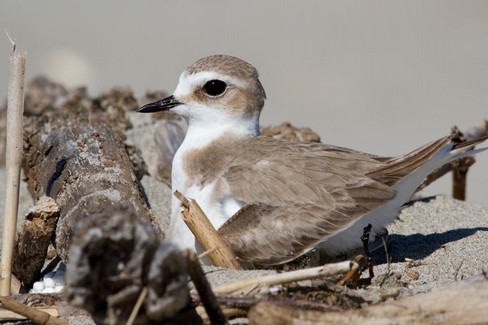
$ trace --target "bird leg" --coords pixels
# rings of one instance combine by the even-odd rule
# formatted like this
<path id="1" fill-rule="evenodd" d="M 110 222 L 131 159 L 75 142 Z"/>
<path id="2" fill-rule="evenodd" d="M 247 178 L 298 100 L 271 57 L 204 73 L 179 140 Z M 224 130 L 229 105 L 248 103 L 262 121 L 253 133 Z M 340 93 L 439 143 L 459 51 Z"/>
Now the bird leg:
<path id="1" fill-rule="evenodd" d="M 368 263 L 366 264 L 369 271 L 369 274 L 371 279 L 374 277 L 373 266 L 371 255 L 369 248 L 369 240 L 372 228 L 372 224 L 368 224 L 367 226 L 363 228 L 363 233 L 361 237 L 361 239 L 365 253 L 366 257 Z"/>

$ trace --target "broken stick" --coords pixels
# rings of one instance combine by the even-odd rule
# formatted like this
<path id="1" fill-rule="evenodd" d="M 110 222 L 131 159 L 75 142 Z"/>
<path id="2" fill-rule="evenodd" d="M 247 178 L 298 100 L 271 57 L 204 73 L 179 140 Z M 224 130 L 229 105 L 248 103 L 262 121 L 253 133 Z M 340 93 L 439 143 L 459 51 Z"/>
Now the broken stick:
<path id="1" fill-rule="evenodd" d="M 33 308 L 11 299 L 4 297 L 0 297 L 0 302 L 5 309 L 12 311 L 29 319 L 38 324 L 53 325 L 67 325 L 68 323 L 66 320 L 58 318 L 43 311 Z"/>
<path id="2" fill-rule="evenodd" d="M 348 261 L 338 262 L 340 263 L 327 264 L 323 266 L 300 270 L 276 274 L 249 279 L 244 280 L 220 286 L 214 289 L 214 292 L 219 295 L 230 294 L 240 290 L 266 285 L 270 286 L 275 285 L 311 279 L 323 277 L 328 277 L 333 276 L 347 272 L 353 269 L 359 268 L 359 266 L 356 262 Z"/>
<path id="3" fill-rule="evenodd" d="M 18 211 L 20 172 L 21 168 L 23 144 L 23 121 L 24 99 L 24 81 L 26 53 L 20 54 L 16 53 L 16 47 L 14 42 L 10 39 L 12 46 L 12 53 L 10 57 L 8 94 L 7 115 L 7 121 L 6 162 L 6 187 L 5 208 L 1 263 L 1 278 L 0 295 L 7 296 L 11 294 L 11 280 L 12 264 Z"/>
<path id="4" fill-rule="evenodd" d="M 212 324 L 228 324 L 228 322 L 206 277 L 204 272 L 200 265 L 198 258 L 194 252 L 190 250 L 186 250 L 184 253 L 187 261 L 187 270 L 190 277 L 193 282 L 205 310 L 205 312 Z"/>
<path id="5" fill-rule="evenodd" d="M 234 254 L 227 244 L 227 243 L 223 241 L 196 201 L 192 199 L 187 199 L 184 195 L 177 191 L 173 194 L 182 202 L 183 211 L 182 212 L 182 217 L 185 222 L 205 251 L 212 250 L 215 246 L 220 248 L 213 251 L 208 254 L 215 266 L 239 270 L 243 269 L 237 260 Z"/>

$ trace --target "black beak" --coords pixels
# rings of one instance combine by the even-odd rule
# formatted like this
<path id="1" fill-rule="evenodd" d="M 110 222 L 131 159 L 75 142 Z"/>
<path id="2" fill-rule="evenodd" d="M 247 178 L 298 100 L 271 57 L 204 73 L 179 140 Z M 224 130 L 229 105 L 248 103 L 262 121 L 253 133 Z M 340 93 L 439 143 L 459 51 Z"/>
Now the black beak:
<path id="1" fill-rule="evenodd" d="M 161 100 L 151 103 L 147 104 L 142 107 L 138 109 L 138 112 L 143 113 L 149 113 L 163 111 L 167 111 L 174 107 L 175 107 L 182 104 L 182 103 L 175 99 L 173 95 L 170 96 L 165 98 Z"/>

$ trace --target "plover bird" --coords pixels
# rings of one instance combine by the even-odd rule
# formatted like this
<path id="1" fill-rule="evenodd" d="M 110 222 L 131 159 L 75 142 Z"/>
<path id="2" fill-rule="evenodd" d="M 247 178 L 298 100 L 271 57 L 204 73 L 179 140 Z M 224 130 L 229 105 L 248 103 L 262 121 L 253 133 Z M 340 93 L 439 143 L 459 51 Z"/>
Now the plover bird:
<path id="1" fill-rule="evenodd" d="M 360 237 L 366 225 L 371 224 L 374 232 L 381 233 L 385 226 L 396 219 L 402 206 L 409 200 L 426 176 L 439 167 L 457 158 L 476 153 L 487 148 L 473 150 L 473 146 L 486 139 L 460 144 L 452 143 L 449 136 L 432 142 L 404 155 L 396 157 L 381 157 L 341 147 L 315 143 L 293 143 L 260 136 L 259 119 L 266 97 L 265 91 L 259 80 L 257 70 L 250 64 L 238 58 L 225 55 L 215 55 L 200 59 L 182 73 L 173 95 L 140 108 L 139 112 L 171 111 L 181 116 L 188 122 L 188 131 L 173 160 L 172 169 L 172 188 L 197 201 L 212 223 L 240 259 L 259 264 L 277 264 L 292 260 L 317 246 L 328 255 L 336 255 L 361 245 Z M 180 217 L 180 200 L 173 198 L 169 239 L 183 248 L 196 248 L 195 238 Z"/>

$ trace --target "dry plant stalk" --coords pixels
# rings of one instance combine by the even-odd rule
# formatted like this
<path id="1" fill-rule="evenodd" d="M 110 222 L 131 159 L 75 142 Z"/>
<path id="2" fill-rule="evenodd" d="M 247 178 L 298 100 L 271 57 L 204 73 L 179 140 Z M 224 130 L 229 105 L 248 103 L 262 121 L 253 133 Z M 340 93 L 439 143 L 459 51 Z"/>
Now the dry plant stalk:
<path id="1" fill-rule="evenodd" d="M 193 251 L 188 249 L 184 252 L 187 262 L 187 271 L 198 293 L 200 299 L 205 310 L 197 309 L 199 316 L 210 321 L 212 324 L 221 325 L 228 324 L 227 318 L 223 312 L 201 266 L 197 256 Z"/>
<path id="2" fill-rule="evenodd" d="M 2 305 L 2 307 L 15 313 L 21 315 L 38 324 L 49 325 L 67 325 L 68 323 L 66 320 L 58 318 L 46 312 L 37 309 L 32 307 L 27 306 L 14 300 L 4 297 L 0 297 L 0 302 Z"/>
<path id="3" fill-rule="evenodd" d="M 453 172 L 452 177 L 452 197 L 459 200 L 465 200 L 466 196 L 467 174 L 469 169 L 475 162 L 475 158 L 472 156 L 467 156 L 454 161 L 439 168 L 427 176 L 427 177 L 417 190 L 418 191 L 422 190 L 433 182 L 451 171 Z M 479 139 L 488 135 L 488 120 L 483 121 L 485 122 L 471 128 L 464 132 L 460 131 L 458 127 L 453 126 L 451 132 L 454 136 L 453 141 L 462 143 L 463 142 Z"/>
<path id="4" fill-rule="evenodd" d="M 24 82 L 26 53 L 20 54 L 16 53 L 16 47 L 14 42 L 10 39 L 12 46 L 12 52 L 10 57 L 8 95 L 7 113 L 6 148 L 6 187 L 5 208 L 1 263 L 0 267 L 1 275 L 0 295 L 7 296 L 11 294 L 11 279 L 12 265 L 18 210 L 19 193 L 20 173 L 22 160 L 23 142 L 23 122 L 24 98 Z"/>
<path id="5" fill-rule="evenodd" d="M 133 325 L 133 324 L 136 319 L 137 315 L 139 312 L 140 308 L 142 305 L 147 295 L 148 291 L 147 287 L 144 287 L 141 292 L 136 302 L 130 315 L 128 321 L 127 319 L 126 325 Z"/>
<path id="6" fill-rule="evenodd" d="M 187 225 L 201 245 L 205 252 L 218 247 L 220 248 L 210 252 L 208 254 L 215 266 L 239 270 L 243 270 L 229 246 L 223 241 L 196 201 L 192 199 L 187 199 L 184 195 L 177 191 L 173 194 L 181 201 L 183 210 L 182 213 L 182 217 Z"/>
<path id="7" fill-rule="evenodd" d="M 355 264 L 352 266 L 350 270 L 346 272 L 338 283 L 339 285 L 343 286 L 347 284 L 348 284 L 352 285 L 350 286 L 356 288 L 358 287 L 358 283 L 361 273 L 361 269 L 365 267 L 368 263 L 368 262 L 364 256 L 358 255 L 354 260 Z"/>
<path id="8" fill-rule="evenodd" d="M 243 280 L 217 287 L 213 291 L 219 295 L 231 294 L 237 291 L 249 288 L 254 288 L 258 286 L 269 286 L 311 279 L 334 276 L 340 274 L 359 268 L 359 266 L 356 262 L 348 261 L 344 261 L 338 263 L 328 264 L 318 267 L 276 274 Z"/>
<path id="9" fill-rule="evenodd" d="M 247 310 L 239 308 L 222 307 L 222 311 L 226 318 L 245 317 L 247 314 Z M 197 306 L 196 309 L 197 313 L 202 319 L 204 324 L 213 324 L 210 319 L 206 313 L 204 308 L 201 306 Z"/>

